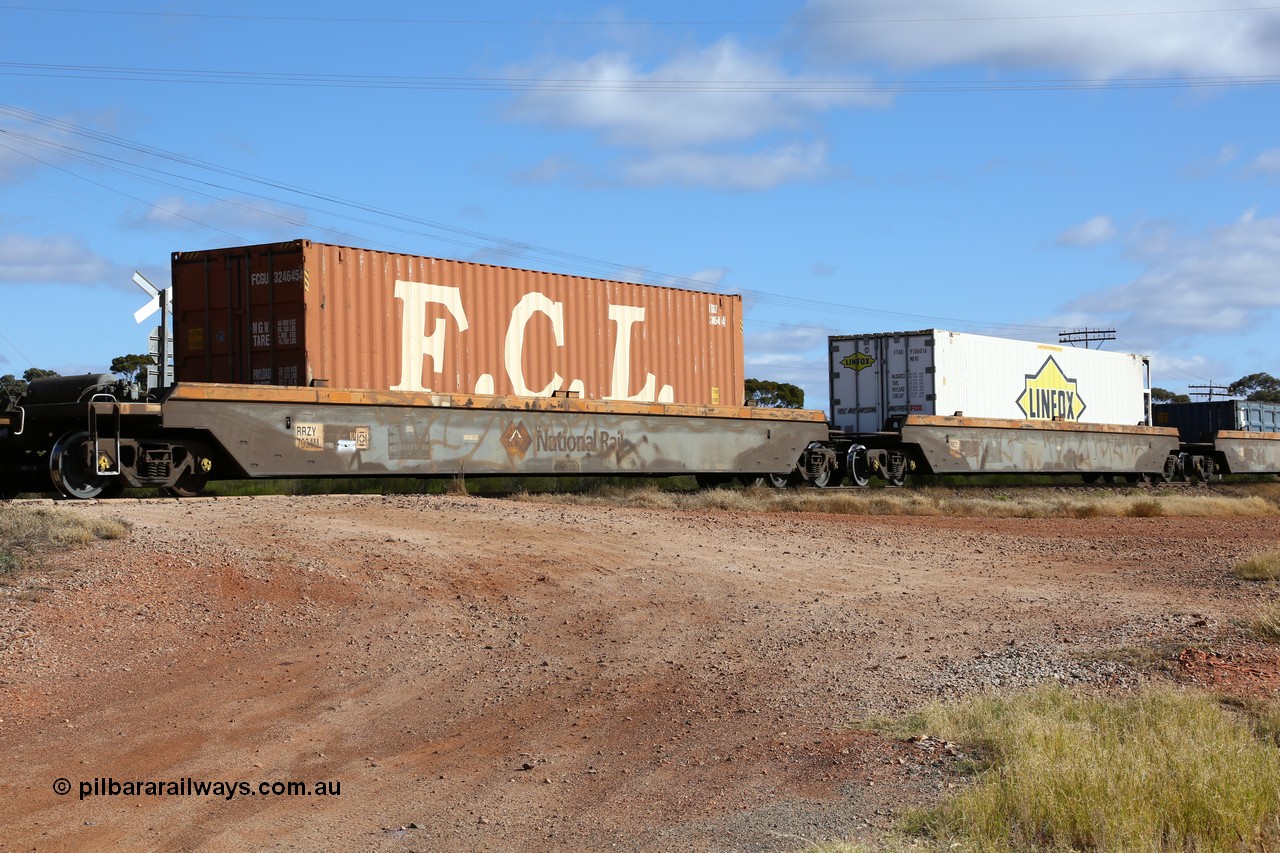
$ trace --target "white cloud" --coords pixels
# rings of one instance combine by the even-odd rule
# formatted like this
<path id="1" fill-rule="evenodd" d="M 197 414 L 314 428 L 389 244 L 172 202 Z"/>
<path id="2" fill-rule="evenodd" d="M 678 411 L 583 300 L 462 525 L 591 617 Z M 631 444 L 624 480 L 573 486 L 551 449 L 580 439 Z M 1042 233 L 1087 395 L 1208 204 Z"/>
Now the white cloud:
<path id="1" fill-rule="evenodd" d="M 885 97 L 842 92 L 770 91 L 769 87 L 744 85 L 763 82 L 784 83 L 796 81 L 774 58 L 752 53 L 729 37 L 701 49 L 680 54 L 653 68 L 643 68 L 629 54 L 603 52 L 588 59 L 520 69 L 518 75 L 575 82 L 543 85 L 518 97 L 509 109 L 509 117 L 520 121 L 596 131 L 610 144 L 635 148 L 668 149 L 747 140 L 770 131 L 800 128 L 809 116 L 839 105 L 886 103 Z M 671 81 L 692 81 L 698 85 L 671 86 Z"/>
<path id="2" fill-rule="evenodd" d="M 49 127 L 22 121 L 8 115 L 0 115 L 0 131 L 6 144 L 0 147 L 0 185 L 17 181 L 28 173 L 67 158 L 57 147 L 69 141 L 71 135 Z"/>
<path id="3" fill-rule="evenodd" d="M 625 162 L 622 167 L 622 177 L 625 183 L 644 186 L 671 184 L 690 186 L 704 186 L 722 189 L 753 190 L 767 189 L 791 181 L 820 179 L 833 173 L 826 161 L 826 145 L 818 143 L 809 145 L 797 144 L 750 153 L 719 153 L 707 151 L 662 152 L 649 157 Z"/>
<path id="4" fill-rule="evenodd" d="M 1077 225 L 1067 229 L 1057 236 L 1055 241 L 1059 246 L 1090 247 L 1109 242 L 1116 237 L 1116 228 L 1110 217 L 1105 215 L 1097 215 Z"/>
<path id="5" fill-rule="evenodd" d="M 1280 176 L 1280 147 L 1276 147 L 1263 152 L 1256 158 L 1251 167 L 1251 171 L 1273 176 Z"/>
<path id="6" fill-rule="evenodd" d="M 684 278 L 693 282 L 697 282 L 704 286 L 714 290 L 720 287 L 728 273 L 728 268 L 724 267 L 716 267 L 699 270 Z"/>
<path id="7" fill-rule="evenodd" d="M 579 167 L 572 161 L 566 158 L 557 156 L 550 156 L 515 177 L 518 182 L 538 183 L 552 181 L 571 175 L 580 171 Z"/>
<path id="8" fill-rule="evenodd" d="M 761 330 L 754 330 L 746 332 L 745 351 L 749 354 L 745 369 L 747 377 L 794 384 L 806 392 L 806 408 L 825 408 L 828 395 L 826 358 L 828 329 L 809 327 L 778 327 Z"/>
<path id="9" fill-rule="evenodd" d="M 66 235 L 39 237 L 17 235 L 0 235 L 0 284 L 72 284 L 129 283 L 128 273 L 122 273 L 119 267 L 93 252 L 81 237 Z"/>
<path id="10" fill-rule="evenodd" d="M 1259 75 L 1280 72 L 1280 11 L 1272 8 L 1254 12 L 1232 9 L 1219 12 L 1184 13 L 1191 6 L 1174 0 L 1133 0 L 1118 8 L 1112 0 L 1083 0 L 1051 8 L 1018 0 L 918 0 L 906 6 L 896 0 L 812 0 L 796 17 L 804 21 L 812 44 L 828 58 L 843 63 L 886 62 L 896 66 L 920 68 L 976 64 L 985 64 L 1016 68 L 1060 68 L 1100 78 L 1150 74 L 1207 75 Z"/>
<path id="11" fill-rule="evenodd" d="M 15 106 L 0 109 L 0 135 L 6 144 L 0 147 L 0 185 L 16 182 L 35 171 L 72 162 L 77 152 L 85 150 L 92 151 L 100 147 L 97 143 L 85 140 L 66 129 L 78 125 L 109 129 L 116 127 L 120 120 L 114 111 L 106 110 L 80 115 L 75 114 L 47 117 Z M 83 167 L 76 165 L 76 172 Z"/>
<path id="12" fill-rule="evenodd" d="M 1212 359 L 1202 354 L 1189 354 L 1175 350 L 1163 349 L 1155 349 L 1144 353 L 1151 357 L 1153 386 L 1167 388 L 1184 388 L 1190 384 L 1209 382 L 1214 378 L 1232 375 L 1236 369 L 1225 361 L 1218 359 Z"/>
<path id="13" fill-rule="evenodd" d="M 1184 170 L 1184 174 L 1188 177 L 1198 179 L 1203 179 L 1228 166 L 1236 160 L 1239 155 L 1239 147 L 1232 145 L 1222 145 L 1215 157 L 1190 163 Z"/>
<path id="14" fill-rule="evenodd" d="M 779 326 L 767 329 L 747 332 L 745 336 L 746 351 L 750 353 L 752 362 L 758 364 L 807 362 L 803 359 L 797 360 L 796 356 L 811 356 L 816 350 L 820 359 L 826 348 L 828 336 L 833 333 L 826 328 L 808 327 Z"/>
<path id="15" fill-rule="evenodd" d="M 710 267 L 685 275 L 669 275 L 655 278 L 644 270 L 634 269 L 626 271 L 621 280 L 642 282 L 679 289 L 719 292 L 723 290 L 722 285 L 729 272 L 729 267 Z"/>
<path id="16" fill-rule="evenodd" d="M 195 201 L 184 197 L 170 196 L 156 199 L 150 206 L 141 211 L 135 210 L 125 215 L 125 223 L 128 227 L 152 231 L 165 230 L 193 231 L 211 228 L 224 232 L 228 229 L 265 230 L 277 230 L 287 226 L 291 228 L 305 226 L 307 222 L 306 212 L 296 208 L 250 198 L 237 198 L 208 201 Z"/>
<path id="17" fill-rule="evenodd" d="M 1071 301 L 1065 309 L 1095 319 L 1102 315 L 1129 334 L 1151 340 L 1176 340 L 1198 335 L 1226 335 L 1242 332 L 1258 325 L 1280 305 L 1280 217 L 1257 218 L 1254 211 L 1247 211 L 1239 220 L 1198 237 L 1134 242 L 1130 247 L 1136 258 L 1148 264 L 1147 271 L 1128 283 Z"/>

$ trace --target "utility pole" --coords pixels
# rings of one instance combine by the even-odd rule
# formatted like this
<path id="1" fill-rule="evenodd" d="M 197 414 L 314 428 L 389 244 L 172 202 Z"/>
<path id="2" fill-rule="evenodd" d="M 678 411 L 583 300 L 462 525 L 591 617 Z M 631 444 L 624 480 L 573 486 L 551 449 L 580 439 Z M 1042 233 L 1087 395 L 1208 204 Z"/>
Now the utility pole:
<path id="1" fill-rule="evenodd" d="M 1094 329 L 1085 328 L 1081 329 L 1063 331 L 1059 333 L 1059 343 L 1070 343 L 1073 347 L 1082 342 L 1086 348 L 1090 348 L 1090 343 L 1098 342 L 1098 349 L 1101 349 L 1101 344 L 1106 341 L 1115 340 L 1116 336 L 1116 329 Z"/>
<path id="2" fill-rule="evenodd" d="M 1213 401 L 1215 393 L 1220 397 L 1230 397 L 1229 387 L 1216 384 L 1212 383 L 1197 385 L 1188 385 L 1190 396 L 1207 397 L 1208 401 Z"/>

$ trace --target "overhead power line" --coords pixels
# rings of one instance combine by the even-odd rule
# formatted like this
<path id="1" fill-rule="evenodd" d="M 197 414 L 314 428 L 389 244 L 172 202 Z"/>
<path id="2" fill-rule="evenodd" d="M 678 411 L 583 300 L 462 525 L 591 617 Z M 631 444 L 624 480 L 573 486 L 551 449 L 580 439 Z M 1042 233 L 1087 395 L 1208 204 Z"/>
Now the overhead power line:
<path id="1" fill-rule="evenodd" d="M 119 148 L 137 155 L 135 163 L 70 144 L 0 128 L 0 138 L 47 151 L 68 159 L 240 207 L 249 207 L 258 213 L 294 225 L 299 223 L 278 211 L 244 204 L 243 196 L 414 237 L 439 241 L 506 256 L 525 264 L 531 259 L 568 272 L 604 278 L 615 278 L 697 290 L 725 290 L 703 280 L 618 263 L 460 227 L 321 192 L 203 161 L 13 106 L 0 104 L 0 114 L 54 130 L 61 134 Z M 849 316 L 881 319 L 923 327 L 944 324 L 953 328 L 992 329 L 1048 335 L 1058 327 L 1003 323 L 885 310 L 743 288 L 732 288 L 750 303 L 799 309 L 811 317 Z M 194 221 L 198 219 L 168 210 L 60 165 L 54 168 L 147 206 Z M 401 247 L 378 243 L 390 251 L 413 253 Z M 163 166 L 146 165 L 148 158 L 162 161 Z M 211 223 L 199 223 L 211 229 L 227 233 Z M 4 144 L 8 148 L 30 155 L 17 146 Z M 234 186 L 237 181 L 254 188 Z M 35 158 L 45 165 L 53 165 L 47 160 Z M 329 233 L 344 233 L 331 229 L 322 229 Z M 814 327 L 824 323 L 815 318 Z"/>
<path id="2" fill-rule="evenodd" d="M 300 23 L 483 26 L 577 26 L 598 27 L 635 26 L 717 26 L 846 25 L 967 23 L 1116 18 L 1257 13 L 1279 10 L 1279 5 L 1179 9 L 1018 15 L 781 19 L 687 19 L 649 20 L 522 18 L 509 19 L 378 17 L 362 16 L 256 15 L 167 11 L 145 11 L 16 5 L 0 5 L 0 10 L 79 15 L 91 14 L 124 17 L 163 18 Z"/>
<path id="3" fill-rule="evenodd" d="M 472 91 L 657 93 L 724 94 L 747 93 L 778 94 L 899 94 L 1046 91 L 1181 89 L 1271 86 L 1280 84 L 1280 75 L 1233 75 L 1166 77 L 901 80 L 720 80 L 631 78 L 627 79 L 354 75 L 323 73 L 298 73 L 0 62 L 0 75 L 129 82 L 323 88 Z"/>

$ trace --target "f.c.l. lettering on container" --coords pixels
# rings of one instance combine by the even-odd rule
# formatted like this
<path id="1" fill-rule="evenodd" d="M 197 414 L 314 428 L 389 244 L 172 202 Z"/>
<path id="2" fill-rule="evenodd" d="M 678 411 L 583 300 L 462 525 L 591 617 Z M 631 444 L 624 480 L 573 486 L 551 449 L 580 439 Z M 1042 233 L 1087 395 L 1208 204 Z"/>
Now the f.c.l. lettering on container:
<path id="1" fill-rule="evenodd" d="M 568 395 L 590 399 L 725 406 L 739 406 L 743 398 L 742 306 L 740 297 L 298 241 L 173 254 L 176 374 L 179 381 L 301 385 L 322 384 L 335 388 L 520 396 Z"/>

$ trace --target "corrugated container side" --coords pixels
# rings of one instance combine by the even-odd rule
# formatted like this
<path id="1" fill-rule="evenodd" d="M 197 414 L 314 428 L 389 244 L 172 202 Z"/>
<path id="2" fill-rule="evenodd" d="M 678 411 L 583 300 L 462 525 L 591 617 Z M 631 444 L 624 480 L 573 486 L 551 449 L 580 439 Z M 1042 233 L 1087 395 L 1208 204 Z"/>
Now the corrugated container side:
<path id="1" fill-rule="evenodd" d="M 911 414 L 1018 420 L 1047 420 L 1107 424 L 1139 424 L 1147 421 L 1148 367 L 1142 356 L 1081 349 L 937 330 L 831 337 L 830 352 L 832 424 L 856 434 L 882 430 L 891 422 Z"/>
<path id="2" fill-rule="evenodd" d="M 213 252 L 175 254 L 173 261 L 174 349 L 175 377 L 189 381 L 232 382 L 288 385 L 305 383 L 306 361 L 305 327 L 307 299 L 303 254 L 298 244 L 278 244 L 270 246 L 221 250 Z"/>
<path id="3" fill-rule="evenodd" d="M 1276 403 L 1260 401 L 1237 401 L 1237 430 L 1251 432 L 1265 432 L 1280 433 L 1280 403 Z"/>
<path id="4" fill-rule="evenodd" d="M 303 385 L 323 381 L 331 387 L 531 396 L 571 393 L 587 398 L 736 406 L 743 400 L 742 298 L 738 297 L 296 241 L 289 243 L 175 254 L 173 260 L 176 372 L 180 381 L 250 382 Z M 296 327 L 296 340 L 279 335 Z"/>

